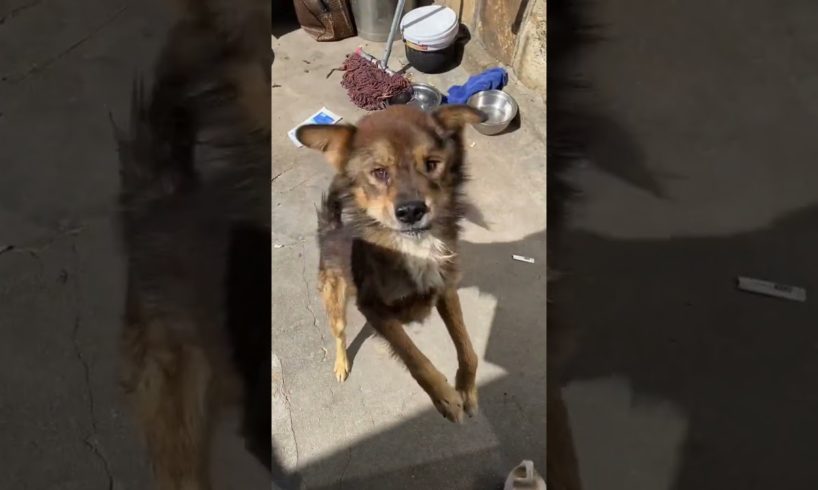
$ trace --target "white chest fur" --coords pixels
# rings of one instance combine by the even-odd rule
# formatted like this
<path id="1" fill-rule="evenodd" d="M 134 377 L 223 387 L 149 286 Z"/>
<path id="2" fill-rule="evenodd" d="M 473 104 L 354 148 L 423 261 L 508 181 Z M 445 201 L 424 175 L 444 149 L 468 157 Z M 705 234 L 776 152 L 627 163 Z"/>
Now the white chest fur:
<path id="1" fill-rule="evenodd" d="M 420 238 L 401 236 L 396 240 L 397 249 L 404 255 L 405 267 L 410 276 L 420 291 L 425 293 L 431 290 L 441 290 L 444 286 L 442 265 L 452 259 L 454 255 L 440 239 L 428 235 Z"/>

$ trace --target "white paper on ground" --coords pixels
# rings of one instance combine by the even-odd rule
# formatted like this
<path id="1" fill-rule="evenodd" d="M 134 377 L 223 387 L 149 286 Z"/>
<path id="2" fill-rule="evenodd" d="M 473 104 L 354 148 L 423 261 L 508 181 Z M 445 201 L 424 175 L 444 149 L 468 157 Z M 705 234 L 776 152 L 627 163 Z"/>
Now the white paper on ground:
<path id="1" fill-rule="evenodd" d="M 801 302 L 806 302 L 806 290 L 802 288 L 794 286 L 780 284 L 753 278 L 739 276 L 738 279 L 738 288 L 745 291 L 775 297 Z"/>
<path id="2" fill-rule="evenodd" d="M 300 148 L 304 145 L 297 139 L 295 134 L 297 129 L 303 125 L 312 124 L 326 124 L 330 125 L 335 124 L 340 121 L 342 117 L 329 110 L 325 107 L 322 107 L 321 109 L 308 118 L 303 122 L 289 131 L 288 136 L 295 145 Z"/>
<path id="3" fill-rule="evenodd" d="M 512 254 L 512 259 L 518 261 L 529 263 L 535 263 L 535 259 L 533 258 L 523 256 L 514 254 L 513 256 Z"/>

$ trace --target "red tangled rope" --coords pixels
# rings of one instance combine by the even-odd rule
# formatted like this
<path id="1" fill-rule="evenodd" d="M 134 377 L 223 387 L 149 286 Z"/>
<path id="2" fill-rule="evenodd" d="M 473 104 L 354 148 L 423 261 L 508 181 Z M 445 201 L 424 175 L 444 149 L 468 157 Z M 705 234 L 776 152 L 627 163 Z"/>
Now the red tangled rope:
<path id="1" fill-rule="evenodd" d="M 389 75 L 386 71 L 356 53 L 348 55 L 341 68 L 344 72 L 340 85 L 345 88 L 349 97 L 356 106 L 369 111 L 379 110 L 385 108 L 387 100 L 394 96 L 411 90 L 411 83 L 400 74 Z"/>

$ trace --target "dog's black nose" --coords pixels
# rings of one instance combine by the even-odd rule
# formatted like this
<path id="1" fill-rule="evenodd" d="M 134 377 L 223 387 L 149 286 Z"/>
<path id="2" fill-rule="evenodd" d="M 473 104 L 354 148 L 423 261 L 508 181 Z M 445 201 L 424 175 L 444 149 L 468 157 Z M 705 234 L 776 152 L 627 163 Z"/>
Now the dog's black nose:
<path id="1" fill-rule="evenodd" d="M 397 219 L 402 223 L 410 225 L 416 223 L 422 219 L 424 215 L 428 212 L 428 208 L 423 201 L 407 201 L 409 202 L 404 202 L 397 206 L 395 212 Z"/>

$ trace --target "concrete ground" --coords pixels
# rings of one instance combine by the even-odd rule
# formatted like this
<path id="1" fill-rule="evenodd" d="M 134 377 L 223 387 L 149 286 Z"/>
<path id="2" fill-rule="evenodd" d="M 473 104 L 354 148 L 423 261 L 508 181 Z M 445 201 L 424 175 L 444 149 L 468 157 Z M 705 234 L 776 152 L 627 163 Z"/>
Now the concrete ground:
<path id="1" fill-rule="evenodd" d="M 149 72 L 169 22 L 162 2 L 129 2 L 51 0 L 47 2 L 12 0 L 0 3 L 0 176 L 0 447 L 0 489 L 120 490 L 149 488 L 149 467 L 117 382 L 119 333 L 124 297 L 124 265 L 113 218 L 118 187 L 118 162 L 108 115 L 109 110 L 119 122 L 127 117 L 133 74 Z M 229 416 L 218 430 L 213 457 L 216 489 L 269 488 L 269 476 L 246 453 L 235 433 L 236 416 Z"/>
<path id="2" fill-rule="evenodd" d="M 399 361 L 392 358 L 382 340 L 372 336 L 361 315 L 352 307 L 348 330 L 353 366 L 349 380 L 339 385 L 332 372 L 334 343 L 316 289 L 317 256 L 315 207 L 333 174 L 319 153 L 294 147 L 286 133 L 323 105 L 353 123 L 365 113 L 352 104 L 339 84 L 341 73 L 326 75 L 362 42 L 368 52 L 381 56 L 383 46 L 352 38 L 338 43 L 316 43 L 302 31 L 283 32 L 273 43 L 276 56 L 273 68 L 273 292 L 274 298 L 273 353 L 278 375 L 274 380 L 274 439 L 283 466 L 300 473 L 305 488 L 398 489 L 440 488 L 453 489 L 498 488 L 508 471 L 523 459 L 533 459 L 539 468 L 545 469 L 545 157 L 545 115 L 542 100 L 512 80 L 509 90 L 520 103 L 522 118 L 518 129 L 491 138 L 468 128 L 465 136 L 472 179 L 466 190 L 475 207 L 465 225 L 462 256 L 466 274 L 460 292 L 468 328 L 481 362 L 478 372 L 481 413 L 457 426 L 442 418 Z M 409 326 L 410 335 L 437 366 L 452 379 L 457 366 L 453 346 L 440 319 L 435 314 L 426 324 Z M 451 84 L 464 82 L 481 64 L 477 61 L 440 76 L 415 75 L 416 80 L 429 82 L 445 91 Z M 397 43 L 391 66 L 397 67 L 406 61 Z M 535 265 L 513 261 L 512 253 L 536 258 Z"/>
<path id="3" fill-rule="evenodd" d="M 274 435 L 283 463 L 300 472 L 308 488 L 471 488 L 497 485 L 511 466 L 528 457 L 544 468 L 544 319 L 545 311 L 544 115 L 540 100 L 513 85 L 511 89 L 522 106 L 522 127 L 509 134 L 489 138 L 467 131 L 474 180 L 468 191 L 482 213 L 473 212 L 466 228 L 464 254 L 466 273 L 462 294 L 466 319 L 482 361 L 479 373 L 482 413 L 460 427 L 447 423 L 433 409 L 428 399 L 377 339 L 369 338 L 359 314 L 350 318 L 355 366 L 347 383 L 338 386 L 331 373 L 330 338 L 314 289 L 316 266 L 314 206 L 331 175 L 318 154 L 293 148 L 285 133 L 323 104 L 352 121 L 359 116 L 338 84 L 339 74 L 324 78 L 358 42 L 317 44 L 298 31 L 277 38 L 273 96 L 274 242 L 275 323 L 273 327 Z M 13 0 L 0 9 L 0 162 L 0 346 L 3 395 L 0 399 L 0 457 L 3 461 L 0 489 L 147 489 L 150 468 L 117 384 L 118 340 L 124 294 L 124 267 L 113 220 L 118 183 L 116 155 L 107 113 L 124 120 L 133 74 L 148 73 L 168 25 L 162 2 L 112 3 L 99 0 L 32 2 Z M 216 488 L 269 488 L 269 477 L 244 453 L 229 418 L 219 430 L 213 456 Z M 438 318 L 410 330 L 426 353 L 451 377 L 455 369 L 454 351 Z M 466 80 L 466 70 L 429 79 L 442 88 Z M 512 252 L 537 258 L 533 265 L 511 261 Z"/>
<path id="4" fill-rule="evenodd" d="M 605 26 L 606 41 L 596 46 L 584 65 L 602 109 L 592 160 L 572 176 L 584 195 L 575 208 L 556 264 L 565 274 L 551 295 L 558 319 L 573 326 L 576 347 L 563 378 L 585 489 L 662 489 L 811 488 L 818 475 L 811 457 L 816 451 L 816 306 L 816 176 L 818 83 L 814 4 L 808 0 L 727 2 L 599 1 L 592 18 Z M 523 106 L 522 127 L 514 133 L 491 138 L 468 132 L 474 177 L 468 192 L 484 215 L 467 223 L 463 293 L 467 320 L 481 357 L 482 414 L 458 427 L 446 423 L 378 340 L 362 334 L 359 315 L 349 323 L 356 361 L 349 381 L 339 386 L 331 376 L 331 342 L 314 289 L 315 257 L 313 205 L 331 176 L 319 156 L 291 146 L 285 132 L 324 104 L 351 121 L 359 115 L 327 73 L 358 41 L 317 45 L 296 31 L 275 39 L 274 140 L 274 241 L 274 292 L 287 300 L 277 304 L 274 332 L 274 436 L 284 465 L 300 470 L 308 488 L 479 488 L 494 485 L 509 468 L 527 456 L 543 466 L 544 339 L 543 125 L 536 117 L 539 105 L 516 87 L 511 88 Z M 0 251 L 0 267 L 1 459 L 0 488 L 64 489 L 145 488 L 148 468 L 115 384 L 123 270 L 111 218 L 117 178 L 107 113 L 124 114 L 132 73 L 149 66 L 164 31 L 158 4 L 12 0 L 3 4 L 0 25 Z M 806 286 L 809 300 L 802 305 L 735 292 L 733 282 L 740 273 Z M 448 373 L 454 373 L 453 352 L 437 318 L 411 331 L 428 355 Z M 256 475 L 226 434 L 216 466 L 238 468 L 247 480 Z M 466 77 L 460 70 L 433 82 L 442 87 Z M 536 257 L 534 266 L 510 261 L 512 252 Z M 256 488 L 234 480 L 221 488 Z"/>
<path id="5" fill-rule="evenodd" d="M 3 393 L 0 399 L 0 458 L 3 462 L 0 487 L 11 489 L 66 489 L 145 488 L 149 469 L 117 386 L 117 344 L 124 294 L 124 269 L 112 218 L 118 183 L 116 154 L 107 112 L 126 114 L 130 82 L 137 67 L 147 67 L 163 35 L 163 26 L 155 23 L 162 13 L 149 3 L 136 8 L 125 3 L 89 0 L 78 2 L 55 0 L 47 3 L 14 1 L 3 3 L 0 27 L 0 120 L 2 176 L 0 180 L 0 249 L 15 246 L 0 256 L 0 374 Z"/>
<path id="6" fill-rule="evenodd" d="M 585 490 L 694 490 L 738 488 L 813 489 L 818 478 L 814 457 L 818 448 L 818 402 L 814 386 L 818 371 L 818 303 L 814 297 L 818 286 L 818 166 L 814 163 L 818 148 L 818 37 L 814 28 L 818 6 L 809 0 L 729 2 L 616 0 L 589 2 L 588 20 L 600 26 L 601 42 L 590 46 L 580 68 L 592 86 L 591 158 L 569 176 L 582 195 L 571 207 L 566 229 L 551 231 L 561 244 L 552 265 L 565 274 L 551 289 L 551 310 L 575 346 L 561 374 Z M 807 303 L 788 302 L 736 291 L 738 274 L 806 287 Z"/>

